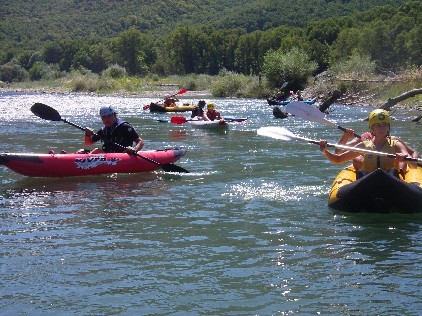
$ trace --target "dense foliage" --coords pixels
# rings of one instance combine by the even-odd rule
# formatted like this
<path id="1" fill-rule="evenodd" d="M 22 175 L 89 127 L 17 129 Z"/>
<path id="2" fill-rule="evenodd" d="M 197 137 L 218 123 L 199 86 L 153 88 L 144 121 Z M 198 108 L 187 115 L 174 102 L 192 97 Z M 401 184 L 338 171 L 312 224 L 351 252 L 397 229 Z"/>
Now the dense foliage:
<path id="1" fill-rule="evenodd" d="M 246 1 L 242 0 L 188 1 L 135 1 L 111 1 L 107 0 L 88 1 L 76 0 L 70 1 L 37 0 L 31 1 L 15 0 L 2 3 L 0 10 L 0 80 L 9 82 L 29 79 L 34 80 L 57 77 L 72 70 L 89 71 L 96 74 L 122 72 L 132 75 L 142 76 L 153 73 L 162 76 L 173 74 L 204 74 L 213 75 L 226 71 L 246 75 L 273 74 L 268 77 L 270 86 L 276 86 L 286 79 L 302 84 L 306 81 L 305 74 L 316 74 L 343 60 L 348 60 L 352 56 L 364 56 L 377 65 L 378 71 L 394 71 L 406 66 L 422 66 L 422 2 L 416 1 L 382 0 L 383 7 L 374 7 L 380 1 L 360 0 L 307 0 L 284 1 L 266 0 Z M 268 69 L 274 69 L 274 58 L 281 60 L 304 60 L 303 67 L 292 65 L 293 71 L 286 69 L 277 75 Z"/>
<path id="2" fill-rule="evenodd" d="M 152 36 L 161 36 L 180 26 L 188 26 L 209 25 L 216 29 L 229 29 L 242 28 L 249 32 L 260 30 L 267 30 L 280 26 L 305 26 L 307 21 L 323 19 L 336 16 L 344 16 L 356 11 L 363 11 L 379 5 L 393 5 L 398 6 L 409 1 L 403 0 L 247 0 L 215 0 L 211 1 L 195 0 L 182 1 L 178 0 L 97 0 L 93 1 L 81 0 L 11 0 L 2 2 L 0 6 L 0 42 L 2 48 L 38 49 L 39 44 L 49 39 L 85 39 L 92 36 L 109 38 L 117 35 L 121 32 L 133 27 Z"/>

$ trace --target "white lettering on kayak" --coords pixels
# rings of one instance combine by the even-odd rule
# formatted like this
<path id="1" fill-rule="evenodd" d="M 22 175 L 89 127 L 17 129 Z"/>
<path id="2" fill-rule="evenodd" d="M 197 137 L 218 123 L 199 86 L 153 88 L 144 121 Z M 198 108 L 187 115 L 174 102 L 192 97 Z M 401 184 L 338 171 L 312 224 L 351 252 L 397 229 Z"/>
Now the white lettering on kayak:
<path id="1" fill-rule="evenodd" d="M 94 157 L 81 158 L 77 158 L 75 159 L 76 167 L 79 169 L 90 169 L 98 167 L 100 165 L 104 165 L 102 164 L 109 165 L 117 165 L 118 161 L 122 160 L 119 158 L 110 158 L 108 159 L 104 156 L 96 156 Z"/>

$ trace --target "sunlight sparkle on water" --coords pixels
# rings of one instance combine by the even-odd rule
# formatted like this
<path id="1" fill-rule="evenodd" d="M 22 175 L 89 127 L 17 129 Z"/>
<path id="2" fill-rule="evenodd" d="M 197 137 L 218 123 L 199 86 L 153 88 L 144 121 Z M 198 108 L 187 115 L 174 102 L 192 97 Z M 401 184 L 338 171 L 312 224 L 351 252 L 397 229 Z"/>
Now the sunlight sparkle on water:
<path id="1" fill-rule="evenodd" d="M 307 196 L 310 195 L 314 196 L 321 195 L 322 186 L 295 186 L 291 188 L 287 187 L 287 188 L 281 186 L 277 183 L 271 182 L 264 182 L 258 188 L 252 184 L 237 184 L 232 186 L 230 192 L 226 194 L 232 197 L 236 196 L 241 197 L 248 200 L 257 197 L 261 197 L 273 200 L 292 201 L 298 201 Z"/>

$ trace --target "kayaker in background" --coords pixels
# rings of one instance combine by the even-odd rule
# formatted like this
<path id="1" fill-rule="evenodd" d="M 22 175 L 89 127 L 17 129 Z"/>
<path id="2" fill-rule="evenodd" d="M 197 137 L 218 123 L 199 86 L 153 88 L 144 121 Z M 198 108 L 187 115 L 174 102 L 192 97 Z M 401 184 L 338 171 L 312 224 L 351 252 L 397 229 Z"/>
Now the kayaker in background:
<path id="1" fill-rule="evenodd" d="M 91 145 L 100 140 L 104 143 L 102 149 L 96 148 L 91 151 L 84 149 L 77 152 L 79 153 L 90 153 L 94 154 L 99 153 L 121 152 L 134 153 L 142 149 L 144 143 L 136 131 L 128 122 L 121 120 L 117 117 L 117 112 L 111 106 L 101 107 L 99 112 L 104 126 L 95 134 L 92 129 L 88 128 L 85 129 L 85 145 Z M 136 146 L 132 147 L 134 142 Z"/>
<path id="2" fill-rule="evenodd" d="M 374 150 L 393 154 L 397 154 L 395 159 L 387 157 L 370 154 L 363 155 L 363 160 L 356 173 L 358 179 L 367 174 L 379 168 L 397 177 L 399 173 L 404 174 L 406 169 L 405 157 L 410 155 L 405 145 L 400 141 L 391 137 L 390 134 L 391 119 L 387 111 L 378 109 L 371 112 L 369 116 L 369 128 L 372 138 L 362 141 L 354 146 L 352 147 Z M 353 151 L 346 151 L 337 154 L 327 151 L 327 141 L 321 140 L 319 144 L 321 152 L 332 162 L 338 164 L 349 161 L 361 156 L 361 153 Z"/>
<path id="3" fill-rule="evenodd" d="M 304 101 L 304 96 L 303 98 L 301 90 L 297 90 L 295 98 L 297 101 Z"/>
<path id="4" fill-rule="evenodd" d="M 167 97 L 164 102 L 164 106 L 167 107 L 176 107 L 176 102 L 180 101 L 179 100 L 175 98 L 171 97 Z"/>
<path id="5" fill-rule="evenodd" d="M 203 100 L 200 100 L 195 108 L 192 110 L 191 117 L 192 118 L 204 119 L 204 108 L 206 104 L 207 103 Z"/>
<path id="6" fill-rule="evenodd" d="M 215 107 L 213 103 L 209 103 L 208 105 L 207 103 L 207 110 L 204 114 L 204 120 L 209 121 L 213 121 L 217 119 L 222 120 L 223 120 L 223 118 L 220 113 L 216 110 L 215 111 Z"/>

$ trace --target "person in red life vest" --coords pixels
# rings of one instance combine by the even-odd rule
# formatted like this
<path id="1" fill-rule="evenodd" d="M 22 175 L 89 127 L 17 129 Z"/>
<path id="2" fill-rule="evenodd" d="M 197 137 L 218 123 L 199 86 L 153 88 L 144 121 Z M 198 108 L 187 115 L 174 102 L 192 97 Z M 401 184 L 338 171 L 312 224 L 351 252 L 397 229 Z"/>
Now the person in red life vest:
<path id="1" fill-rule="evenodd" d="M 118 118 L 117 113 L 111 106 L 101 107 L 100 114 L 104 126 L 95 134 L 91 128 L 85 128 L 85 145 L 91 145 L 98 141 L 104 142 L 103 143 L 102 149 L 96 148 L 91 151 L 85 149 L 78 151 L 78 153 L 82 152 L 87 153 L 89 152 L 93 154 L 100 153 L 121 152 L 134 153 L 142 149 L 144 142 L 133 127 L 129 123 Z M 134 147 L 131 146 L 135 143 Z"/>
<path id="2" fill-rule="evenodd" d="M 358 162 L 357 176 L 359 178 L 379 168 L 398 177 L 399 173 L 404 174 L 406 169 L 406 163 L 404 157 L 411 156 L 405 145 L 396 138 L 393 139 L 390 135 L 390 131 L 391 119 L 387 111 L 378 109 L 371 112 L 369 116 L 369 128 L 372 138 L 363 140 L 355 145 L 356 148 L 362 148 L 395 154 L 396 158 L 394 159 L 387 157 L 370 154 L 363 155 L 363 160 Z M 343 163 L 361 156 L 360 152 L 350 151 L 345 151 L 338 154 L 327 151 L 327 141 L 323 140 L 319 142 L 321 152 L 332 162 L 338 164 Z"/>
<path id="3" fill-rule="evenodd" d="M 204 107 L 206 103 L 204 100 L 200 100 L 198 103 L 198 105 L 193 109 L 191 114 L 191 118 L 196 118 L 203 121 L 205 112 L 204 111 Z"/>
<path id="4" fill-rule="evenodd" d="M 217 119 L 222 120 L 223 120 L 223 118 L 220 113 L 217 110 L 216 111 L 213 103 L 209 103 L 208 105 L 207 103 L 207 110 L 204 115 L 204 120 L 209 121 L 213 121 Z"/>
<path id="5" fill-rule="evenodd" d="M 164 106 L 167 107 L 174 107 L 176 106 L 176 102 L 180 101 L 179 100 L 175 98 L 171 97 L 167 97 L 164 102 Z"/>

